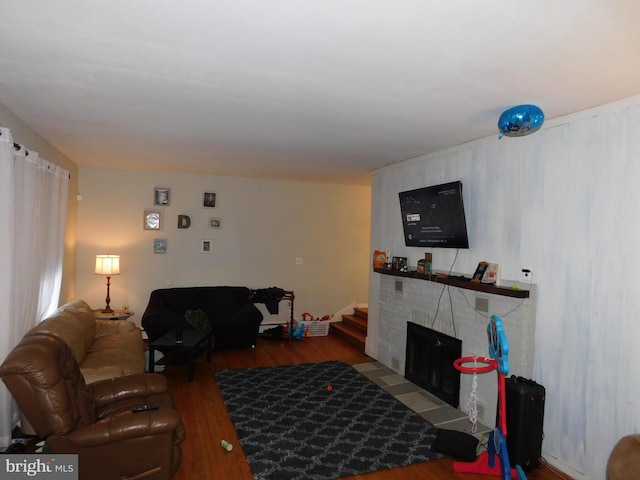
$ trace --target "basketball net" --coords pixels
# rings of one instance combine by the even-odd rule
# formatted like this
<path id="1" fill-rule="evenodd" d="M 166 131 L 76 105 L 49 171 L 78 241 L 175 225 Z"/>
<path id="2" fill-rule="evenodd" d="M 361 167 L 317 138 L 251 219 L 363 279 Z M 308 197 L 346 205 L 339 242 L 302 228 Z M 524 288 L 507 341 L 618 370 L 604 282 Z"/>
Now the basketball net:
<path id="1" fill-rule="evenodd" d="M 477 401 L 477 387 L 478 383 L 477 378 L 477 372 L 474 371 L 472 381 L 470 396 L 467 406 L 468 410 L 468 418 L 472 425 L 471 429 L 471 433 L 475 434 L 477 431 L 477 422 L 478 418 Z M 477 358 L 474 358 L 474 369 L 477 368 Z"/>

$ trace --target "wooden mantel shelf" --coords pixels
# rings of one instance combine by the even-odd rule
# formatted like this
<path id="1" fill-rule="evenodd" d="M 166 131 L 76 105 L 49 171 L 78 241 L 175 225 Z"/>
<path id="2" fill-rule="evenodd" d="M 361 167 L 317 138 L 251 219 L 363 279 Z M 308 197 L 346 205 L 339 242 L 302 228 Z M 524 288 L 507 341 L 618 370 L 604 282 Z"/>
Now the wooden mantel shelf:
<path id="1" fill-rule="evenodd" d="M 516 298 L 529 298 L 530 294 L 529 290 L 515 289 L 508 287 L 497 286 L 492 284 L 473 283 L 468 279 L 462 279 L 454 277 L 448 277 L 438 276 L 434 274 L 430 275 L 419 273 L 415 271 L 401 272 L 403 271 L 374 268 L 374 272 L 386 275 L 407 278 L 419 279 L 436 283 L 454 286 L 460 288 L 482 292 L 490 294 L 498 295 Z"/>

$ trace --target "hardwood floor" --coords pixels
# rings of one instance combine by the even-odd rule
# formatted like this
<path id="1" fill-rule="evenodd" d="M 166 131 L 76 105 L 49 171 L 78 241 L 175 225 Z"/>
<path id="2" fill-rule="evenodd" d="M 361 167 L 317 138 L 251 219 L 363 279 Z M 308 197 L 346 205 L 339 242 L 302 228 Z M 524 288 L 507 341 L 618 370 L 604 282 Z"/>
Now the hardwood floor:
<path id="1" fill-rule="evenodd" d="M 214 353 L 211 363 L 207 363 L 204 355 L 199 358 L 196 365 L 195 380 L 189 384 L 185 367 L 168 367 L 165 371 L 174 400 L 181 413 L 186 431 L 186 439 L 182 446 L 182 464 L 172 480 L 252 480 L 253 476 L 213 376 L 213 372 L 233 368 L 247 368 L 332 360 L 342 360 L 350 364 L 362 363 L 374 360 L 340 340 L 330 336 L 308 338 L 301 341 L 276 341 L 269 339 L 260 339 L 256 348 L 251 350 L 231 350 Z M 491 476 L 453 473 L 451 459 L 443 459 L 391 470 L 349 477 L 353 480 L 387 480 L 410 479 L 439 480 L 480 480 L 496 478 Z M 569 477 L 550 468 L 542 468 L 527 474 L 528 480 L 547 480 L 568 479 Z M 227 452 L 219 444 L 223 439 L 233 444 L 233 451 Z M 287 407 L 283 405 L 274 405 L 274 409 Z"/>

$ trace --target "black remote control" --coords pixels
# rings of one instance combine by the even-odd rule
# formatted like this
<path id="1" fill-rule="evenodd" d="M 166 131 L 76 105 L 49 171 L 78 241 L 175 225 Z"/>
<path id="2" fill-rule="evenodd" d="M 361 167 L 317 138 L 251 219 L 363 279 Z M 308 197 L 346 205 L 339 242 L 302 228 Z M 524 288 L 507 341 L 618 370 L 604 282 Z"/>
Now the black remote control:
<path id="1" fill-rule="evenodd" d="M 144 405 L 138 406 L 133 408 L 132 411 L 134 413 L 138 413 L 146 411 L 156 410 L 160 409 L 158 404 L 146 404 Z"/>

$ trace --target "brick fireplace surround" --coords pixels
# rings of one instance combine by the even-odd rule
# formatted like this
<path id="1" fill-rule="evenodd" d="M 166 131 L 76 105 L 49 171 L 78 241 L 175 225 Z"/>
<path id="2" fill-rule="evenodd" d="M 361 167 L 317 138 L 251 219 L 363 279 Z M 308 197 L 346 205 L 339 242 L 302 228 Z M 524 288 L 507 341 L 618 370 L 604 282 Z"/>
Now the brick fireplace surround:
<path id="1" fill-rule="evenodd" d="M 535 319 L 535 298 L 533 289 L 530 298 L 518 298 L 471 290 L 418 278 L 410 278 L 381 274 L 380 283 L 377 361 L 404 375 L 407 323 L 413 322 L 462 340 L 462 356 L 488 356 L 488 346 L 486 329 L 492 314 L 500 316 L 508 339 L 510 374 L 531 378 L 533 374 Z M 487 425 L 495 425 L 497 397 L 497 373 L 478 374 L 477 400 L 479 421 Z M 472 374 L 462 374 L 460 389 L 460 409 L 466 412 L 471 390 Z M 477 306 L 483 309 L 488 305 L 487 312 L 476 310 Z"/>

